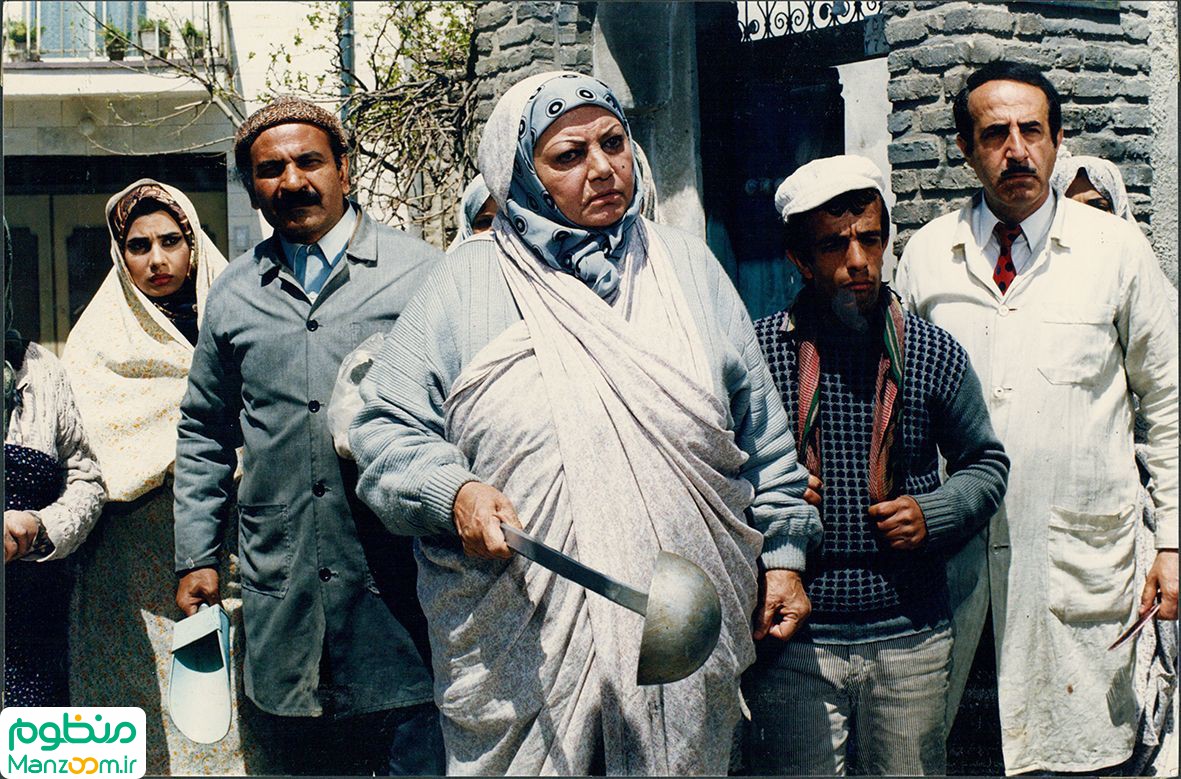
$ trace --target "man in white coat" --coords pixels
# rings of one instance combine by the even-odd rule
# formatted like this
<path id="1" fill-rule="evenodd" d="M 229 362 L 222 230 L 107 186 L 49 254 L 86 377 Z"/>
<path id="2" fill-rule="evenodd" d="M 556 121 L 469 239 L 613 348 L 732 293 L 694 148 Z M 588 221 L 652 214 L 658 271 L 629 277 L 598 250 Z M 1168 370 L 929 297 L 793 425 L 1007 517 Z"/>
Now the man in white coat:
<path id="1" fill-rule="evenodd" d="M 955 617 L 958 647 L 953 658 L 952 703 L 957 703 L 990 600 L 997 651 L 999 705 L 1006 772 L 1089 772 L 1120 765 L 1132 754 L 1138 708 L 1132 684 L 1133 643 L 1108 651 L 1114 639 L 1159 600 L 1157 619 L 1176 620 L 1178 564 L 1177 478 L 1178 412 L 1176 319 L 1166 296 L 1167 282 L 1144 235 L 1131 223 L 1053 194 L 1048 183 L 1062 137 L 1060 102 L 1053 85 L 1034 67 L 1001 61 L 988 64 L 969 77 L 954 104 L 959 147 L 983 187 L 965 208 L 934 220 L 911 238 L 899 263 L 895 285 L 909 308 L 952 333 L 966 349 L 985 390 L 993 425 L 1012 461 L 1008 492 L 973 560 L 971 547 L 958 557 L 952 575 L 968 582 L 980 575 L 979 598 L 968 597 Z M 1141 592 L 1134 592 L 1138 475 L 1133 453 L 1134 395 L 1148 424 L 1148 465 L 1157 512 L 1156 554 Z"/>

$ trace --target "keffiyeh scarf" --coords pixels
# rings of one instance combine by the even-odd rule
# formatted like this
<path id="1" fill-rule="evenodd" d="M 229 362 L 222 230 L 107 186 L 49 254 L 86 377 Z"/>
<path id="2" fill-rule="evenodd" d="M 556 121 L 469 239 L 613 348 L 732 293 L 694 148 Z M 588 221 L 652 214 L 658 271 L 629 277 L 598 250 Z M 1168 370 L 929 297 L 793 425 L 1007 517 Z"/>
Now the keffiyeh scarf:
<path id="1" fill-rule="evenodd" d="M 873 424 L 869 457 L 869 495 L 874 504 L 890 499 L 896 483 L 893 452 L 896 440 L 899 417 L 897 402 L 902 388 L 905 342 L 904 313 L 898 300 L 886 286 L 882 285 L 875 319 L 882 332 L 883 347 L 879 360 L 874 395 Z M 793 307 L 792 315 L 800 334 L 798 357 L 797 447 L 802 454 L 801 458 L 810 473 L 820 477 L 822 465 L 820 441 L 821 411 L 820 374 L 820 354 L 817 346 L 816 329 L 822 304 L 806 289 Z"/>

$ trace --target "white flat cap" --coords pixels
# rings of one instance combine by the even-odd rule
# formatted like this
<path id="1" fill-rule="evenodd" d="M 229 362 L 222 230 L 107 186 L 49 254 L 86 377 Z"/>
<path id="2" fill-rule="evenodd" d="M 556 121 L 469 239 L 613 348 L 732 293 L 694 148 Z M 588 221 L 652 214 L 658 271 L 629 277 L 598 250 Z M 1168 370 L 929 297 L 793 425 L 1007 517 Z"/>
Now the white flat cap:
<path id="1" fill-rule="evenodd" d="M 883 174 L 874 162 L 862 156 L 854 155 L 840 155 L 814 160 L 800 167 L 782 182 L 775 194 L 774 204 L 785 223 L 790 216 L 808 211 L 846 192 L 863 189 L 876 189 L 885 200 L 886 190 Z"/>

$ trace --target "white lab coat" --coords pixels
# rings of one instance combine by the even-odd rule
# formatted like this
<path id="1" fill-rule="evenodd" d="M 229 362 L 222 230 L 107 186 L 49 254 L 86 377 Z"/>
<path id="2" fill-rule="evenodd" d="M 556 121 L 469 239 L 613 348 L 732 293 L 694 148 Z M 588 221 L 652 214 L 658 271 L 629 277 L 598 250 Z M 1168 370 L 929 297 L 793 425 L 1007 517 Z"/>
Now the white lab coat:
<path id="1" fill-rule="evenodd" d="M 896 286 L 909 308 L 953 334 L 967 350 L 984 389 L 994 427 L 1012 461 L 1007 497 L 987 529 L 987 571 L 997 649 L 1000 717 L 1006 771 L 1088 771 L 1123 762 L 1131 753 L 1138 714 L 1132 683 L 1133 644 L 1108 652 L 1107 647 L 1136 616 L 1139 593 L 1134 589 L 1138 478 L 1133 453 L 1133 392 L 1149 425 L 1149 463 L 1158 515 L 1157 548 L 1177 548 L 1178 351 L 1176 318 L 1166 293 L 1168 284 L 1143 234 L 1133 224 L 1067 199 L 1058 199 L 1049 237 L 1039 255 L 1002 297 L 992 279 L 992 266 L 972 236 L 970 206 L 925 225 L 908 243 L 896 273 Z M 968 598 L 979 625 L 987 603 Z M 957 614 L 957 625 L 974 621 Z"/>

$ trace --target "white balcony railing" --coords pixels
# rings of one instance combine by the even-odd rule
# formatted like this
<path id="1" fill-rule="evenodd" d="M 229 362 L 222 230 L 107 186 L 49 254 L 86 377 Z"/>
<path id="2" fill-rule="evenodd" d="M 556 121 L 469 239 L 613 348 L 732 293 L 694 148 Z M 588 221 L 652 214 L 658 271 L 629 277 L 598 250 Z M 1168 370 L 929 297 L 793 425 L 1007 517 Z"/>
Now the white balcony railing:
<path id="1" fill-rule="evenodd" d="M 217 4 L 212 0 L 198 0 L 148 3 L 143 0 L 6 0 L 3 4 L 3 53 L 8 62 L 55 62 L 134 59 L 152 59 L 151 55 L 162 57 L 201 57 L 202 51 L 221 57 Z"/>

